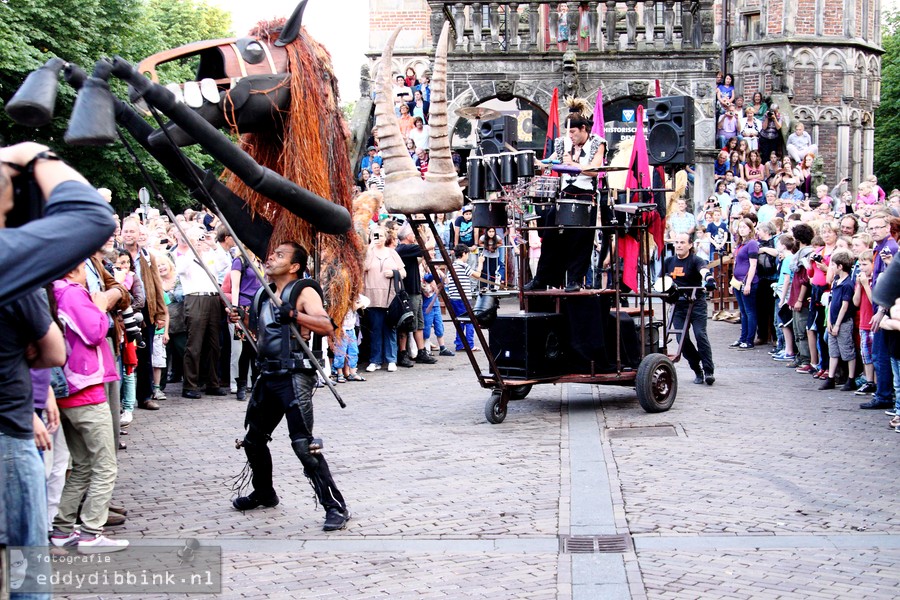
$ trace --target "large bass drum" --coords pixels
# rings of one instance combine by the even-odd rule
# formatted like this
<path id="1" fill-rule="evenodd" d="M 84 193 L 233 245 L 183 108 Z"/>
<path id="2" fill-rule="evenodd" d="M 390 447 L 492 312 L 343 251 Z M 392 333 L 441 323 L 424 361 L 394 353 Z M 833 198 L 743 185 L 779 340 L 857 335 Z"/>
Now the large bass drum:
<path id="1" fill-rule="evenodd" d="M 586 200 L 567 198 L 562 198 L 556 201 L 556 224 L 561 227 L 569 226 L 580 227 L 594 226 L 594 202 L 590 200 Z"/>

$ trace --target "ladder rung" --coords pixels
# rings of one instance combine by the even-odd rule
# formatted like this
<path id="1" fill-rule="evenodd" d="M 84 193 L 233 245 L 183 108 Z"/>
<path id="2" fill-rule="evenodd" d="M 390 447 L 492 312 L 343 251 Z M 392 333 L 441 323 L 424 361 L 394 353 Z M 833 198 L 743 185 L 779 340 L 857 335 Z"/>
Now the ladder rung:
<path id="1" fill-rule="evenodd" d="M 456 317 L 456 320 L 461 323 L 465 324 L 469 324 L 473 322 L 469 317 Z"/>

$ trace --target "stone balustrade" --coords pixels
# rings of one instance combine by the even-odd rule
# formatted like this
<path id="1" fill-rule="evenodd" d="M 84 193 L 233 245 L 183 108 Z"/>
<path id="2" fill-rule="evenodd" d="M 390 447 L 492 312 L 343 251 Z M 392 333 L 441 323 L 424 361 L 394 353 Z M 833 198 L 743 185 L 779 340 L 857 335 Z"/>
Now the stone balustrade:
<path id="1" fill-rule="evenodd" d="M 713 0 L 647 0 L 571 2 L 553 2 L 534 0 L 507 2 L 428 0 L 432 10 L 431 28 L 435 44 L 443 23 L 449 19 L 452 29 L 453 53 L 521 53 L 574 51 L 579 52 L 657 52 L 669 49 L 700 49 L 713 45 Z M 567 42 L 560 41 L 560 33 L 569 33 Z"/>

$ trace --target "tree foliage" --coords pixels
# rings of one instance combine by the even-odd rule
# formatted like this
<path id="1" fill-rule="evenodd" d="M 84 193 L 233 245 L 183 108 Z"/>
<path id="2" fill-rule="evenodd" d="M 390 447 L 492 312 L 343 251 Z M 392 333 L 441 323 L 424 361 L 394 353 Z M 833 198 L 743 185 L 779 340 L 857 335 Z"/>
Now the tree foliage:
<path id="1" fill-rule="evenodd" d="M 194 41 L 230 36 L 230 16 L 224 11 L 195 0 L 19 0 L 0 0 L 0 110 L 31 72 L 55 56 L 76 64 L 89 72 L 97 59 L 119 55 L 135 64 L 149 55 Z M 29 139 L 45 143 L 56 150 L 97 187 L 108 187 L 113 191 L 115 208 L 120 212 L 134 208 L 137 203 L 137 190 L 145 184 L 137 167 L 120 143 L 101 148 L 67 147 L 63 141 L 75 96 L 74 91 L 63 82 L 59 86 L 54 119 L 50 124 L 37 130 L 16 125 L 4 111 L 0 111 L 0 145 Z M 192 202 L 183 186 L 172 180 L 159 164 L 138 146 L 132 142 L 163 194 L 174 207 L 183 207 Z M 195 148 L 189 148 L 188 155 L 204 168 L 213 166 L 213 160 Z M 110 82 L 117 97 L 126 98 L 124 85 L 118 82 Z"/>
<path id="2" fill-rule="evenodd" d="M 881 63 L 882 67 L 880 105 L 876 112 L 875 125 L 874 170 L 878 177 L 880 186 L 885 189 L 900 188 L 900 153 L 896 152 L 900 144 L 900 13 L 893 12 L 883 15 L 882 45 L 885 51 Z"/>

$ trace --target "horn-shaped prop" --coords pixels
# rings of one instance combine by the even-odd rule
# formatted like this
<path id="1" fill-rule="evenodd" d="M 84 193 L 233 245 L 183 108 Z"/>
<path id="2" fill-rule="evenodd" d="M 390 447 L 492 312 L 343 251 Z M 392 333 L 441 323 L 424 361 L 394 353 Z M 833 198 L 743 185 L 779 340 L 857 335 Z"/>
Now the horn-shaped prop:
<path id="1" fill-rule="evenodd" d="M 437 47 L 433 77 L 429 121 L 431 132 L 430 159 L 429 169 L 423 180 L 407 151 L 391 101 L 391 68 L 394 44 L 403 26 L 397 27 L 389 39 L 382 56 L 376 107 L 376 122 L 384 168 L 386 172 L 384 194 L 385 207 L 392 212 L 411 213 L 451 212 L 462 208 L 463 198 L 450 152 L 447 113 L 446 81 L 449 34 L 449 23 L 445 23 Z"/>
<path id="2" fill-rule="evenodd" d="M 64 60 L 54 57 L 41 67 L 29 74 L 24 83 L 6 105 L 6 111 L 13 120 L 19 124 L 28 127 L 40 127 L 49 123 L 53 117 L 58 87 L 58 80 L 59 72 L 66 64 Z"/>
<path id="3" fill-rule="evenodd" d="M 114 101 L 107 80 L 111 70 L 110 62 L 102 60 L 96 63 L 93 76 L 86 79 L 78 93 L 64 139 L 67 144 L 75 146 L 94 146 L 114 143 L 118 139 L 116 131 Z"/>

